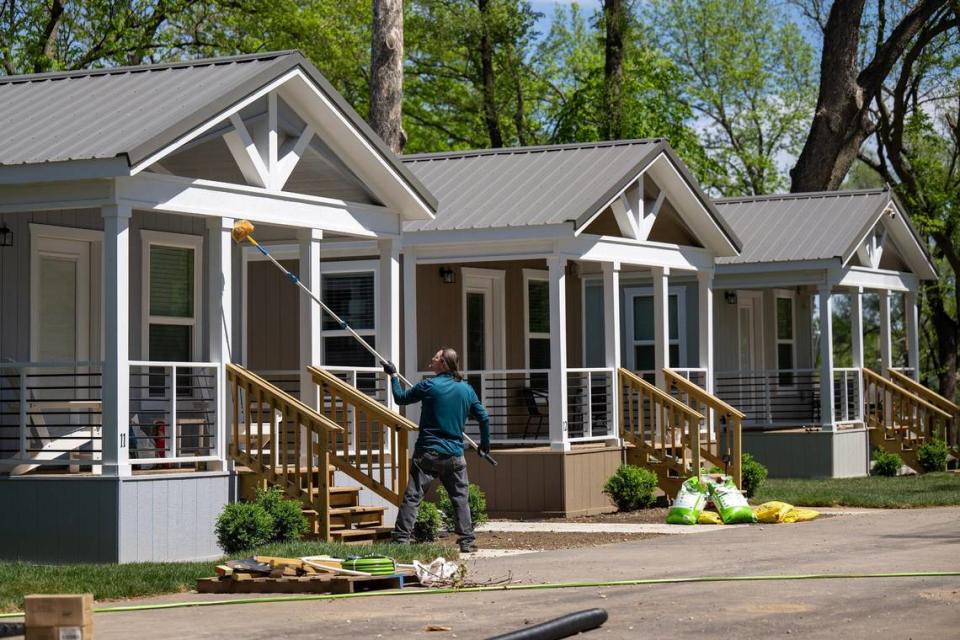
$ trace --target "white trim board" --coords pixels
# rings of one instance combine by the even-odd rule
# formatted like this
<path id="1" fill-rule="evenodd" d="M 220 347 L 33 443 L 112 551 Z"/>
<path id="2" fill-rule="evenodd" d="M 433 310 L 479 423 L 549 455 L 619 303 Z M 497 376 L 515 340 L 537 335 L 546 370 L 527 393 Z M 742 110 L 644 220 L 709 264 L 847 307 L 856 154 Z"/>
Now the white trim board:
<path id="1" fill-rule="evenodd" d="M 461 286 L 463 360 L 465 368 L 469 371 L 469 364 L 466 360 L 467 350 L 467 308 L 466 304 L 467 294 L 472 290 L 476 292 L 489 293 L 491 297 L 489 321 L 493 342 L 488 352 L 492 360 L 483 368 L 489 370 L 504 369 L 506 361 L 506 350 L 505 271 L 501 270 L 470 267 L 461 267 L 462 288 Z"/>
<path id="2" fill-rule="evenodd" d="M 202 352 L 203 302 L 205 293 L 203 287 L 203 236 L 145 230 L 140 230 L 141 248 L 141 331 L 140 350 L 141 360 L 145 361 L 150 360 L 149 347 L 149 324 L 184 325 L 193 326 L 191 361 L 197 360 Z M 193 258 L 194 268 L 193 315 L 192 319 L 169 317 L 153 317 L 150 313 L 150 248 L 153 245 L 190 249 L 194 251 Z"/>

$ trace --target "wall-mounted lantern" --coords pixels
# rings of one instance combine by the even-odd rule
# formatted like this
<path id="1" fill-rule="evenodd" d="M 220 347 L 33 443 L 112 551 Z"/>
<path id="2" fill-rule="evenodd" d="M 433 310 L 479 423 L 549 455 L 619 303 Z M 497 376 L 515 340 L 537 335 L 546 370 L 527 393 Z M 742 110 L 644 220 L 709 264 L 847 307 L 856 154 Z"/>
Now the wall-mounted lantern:
<path id="1" fill-rule="evenodd" d="M 5 223 L 0 222 L 0 247 L 9 247 L 13 246 L 13 232 L 7 227 Z"/>
<path id="2" fill-rule="evenodd" d="M 724 294 L 724 298 L 727 304 L 731 304 L 732 305 L 737 303 L 737 295 L 735 291 L 730 290 L 726 290 Z"/>
<path id="3" fill-rule="evenodd" d="M 439 274 L 443 282 L 447 284 L 452 284 L 456 283 L 456 272 L 452 269 L 443 265 L 439 270 Z"/>

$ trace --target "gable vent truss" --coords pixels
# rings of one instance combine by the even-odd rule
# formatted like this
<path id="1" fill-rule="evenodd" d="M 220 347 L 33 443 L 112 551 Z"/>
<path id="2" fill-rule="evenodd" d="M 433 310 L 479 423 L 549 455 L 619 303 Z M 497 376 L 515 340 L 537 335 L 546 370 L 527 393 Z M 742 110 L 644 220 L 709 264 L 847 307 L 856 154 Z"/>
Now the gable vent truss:
<path id="1" fill-rule="evenodd" d="M 883 252 L 883 248 L 887 235 L 886 227 L 879 221 L 872 231 L 867 236 L 858 248 L 857 253 L 858 257 L 863 265 L 870 268 L 875 269 L 879 268 Z"/>
<path id="2" fill-rule="evenodd" d="M 621 232 L 627 237 L 641 241 L 647 240 L 664 202 L 665 192 L 661 189 L 655 199 L 645 199 L 642 187 L 643 179 L 643 173 L 632 183 L 611 201 L 610 206 Z"/>

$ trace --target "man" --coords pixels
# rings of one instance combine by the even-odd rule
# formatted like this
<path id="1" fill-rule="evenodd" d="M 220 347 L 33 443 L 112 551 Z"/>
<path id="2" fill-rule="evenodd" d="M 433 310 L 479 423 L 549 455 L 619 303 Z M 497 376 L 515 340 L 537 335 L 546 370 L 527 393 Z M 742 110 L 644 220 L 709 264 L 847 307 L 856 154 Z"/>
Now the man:
<path id="1" fill-rule="evenodd" d="M 383 363 L 384 371 L 391 377 L 393 398 L 400 406 L 422 401 L 419 436 L 413 453 L 409 480 L 392 535 L 394 542 L 409 543 L 420 502 L 434 479 L 439 478 L 448 493 L 454 508 L 455 527 L 461 552 L 477 551 L 468 500 L 468 479 L 463 444 L 464 427 L 469 414 L 479 421 L 481 436 L 480 450 L 489 454 L 490 446 L 489 418 L 487 412 L 471 386 L 463 380 L 456 351 L 451 348 L 442 348 L 432 357 L 429 367 L 436 377 L 423 380 L 405 392 L 396 376 L 396 367 L 391 363 Z"/>

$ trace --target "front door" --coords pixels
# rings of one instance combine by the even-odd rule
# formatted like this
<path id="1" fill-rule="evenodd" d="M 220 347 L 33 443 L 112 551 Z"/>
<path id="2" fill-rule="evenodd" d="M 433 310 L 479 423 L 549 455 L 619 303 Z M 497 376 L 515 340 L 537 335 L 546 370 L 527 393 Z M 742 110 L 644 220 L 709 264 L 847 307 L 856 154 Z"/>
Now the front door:
<path id="1" fill-rule="evenodd" d="M 742 372 L 762 370 L 764 366 L 762 344 L 762 293 L 754 291 L 741 291 L 737 293 L 738 315 L 738 342 L 739 370 Z"/>
<path id="2" fill-rule="evenodd" d="M 503 368 L 505 355 L 504 330 L 504 272 L 499 270 L 463 268 L 463 300 L 464 334 L 463 365 L 465 370 L 475 373 L 467 378 L 481 396 L 481 379 L 480 372 Z"/>
<path id="3" fill-rule="evenodd" d="M 77 362 L 90 360 L 91 317 L 90 242 L 83 241 L 44 237 L 38 237 L 34 263 L 31 345 L 31 360 L 46 362 Z"/>

